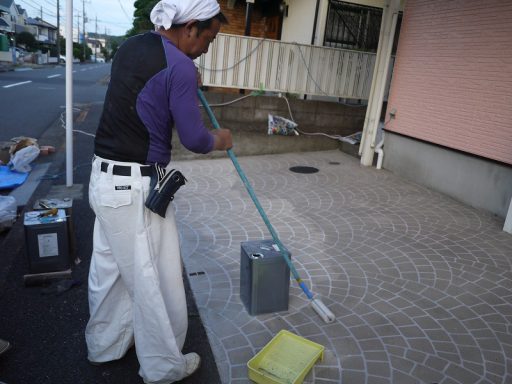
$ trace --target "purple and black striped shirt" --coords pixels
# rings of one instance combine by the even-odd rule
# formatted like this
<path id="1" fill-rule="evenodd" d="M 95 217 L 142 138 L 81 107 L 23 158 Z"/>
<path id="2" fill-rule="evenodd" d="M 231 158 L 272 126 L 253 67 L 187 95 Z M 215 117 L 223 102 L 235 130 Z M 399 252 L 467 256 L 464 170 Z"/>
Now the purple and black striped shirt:
<path id="1" fill-rule="evenodd" d="M 112 66 L 110 83 L 107 92 L 103 110 L 95 140 L 95 154 L 101 157 L 117 161 L 135 162 L 143 164 L 154 164 L 167 165 L 171 158 L 171 147 L 172 127 L 175 127 L 181 142 L 188 150 L 198 153 L 208 153 L 213 149 L 214 137 L 205 126 L 198 106 L 196 69 L 193 61 L 177 48 L 166 38 L 155 32 L 148 32 L 128 39 L 121 45 L 114 58 Z"/>

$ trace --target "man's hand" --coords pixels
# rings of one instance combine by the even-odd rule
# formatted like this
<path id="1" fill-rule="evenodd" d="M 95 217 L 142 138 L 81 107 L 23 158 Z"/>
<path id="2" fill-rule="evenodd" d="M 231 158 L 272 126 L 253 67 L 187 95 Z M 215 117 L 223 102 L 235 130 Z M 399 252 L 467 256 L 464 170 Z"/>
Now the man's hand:
<path id="1" fill-rule="evenodd" d="M 230 130 L 228 129 L 217 129 L 211 132 L 214 136 L 214 150 L 226 150 L 232 148 L 233 144 L 232 143 L 232 135 Z"/>

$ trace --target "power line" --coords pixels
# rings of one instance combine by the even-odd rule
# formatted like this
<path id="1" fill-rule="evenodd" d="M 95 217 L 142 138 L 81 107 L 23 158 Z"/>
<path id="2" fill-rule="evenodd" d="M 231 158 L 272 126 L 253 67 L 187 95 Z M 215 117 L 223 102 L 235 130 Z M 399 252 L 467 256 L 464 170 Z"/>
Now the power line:
<path id="1" fill-rule="evenodd" d="M 41 16 L 41 7 L 42 11 L 43 19 L 52 24 L 57 25 L 57 14 L 56 10 L 57 6 L 57 0 L 16 0 L 16 3 L 26 9 L 27 13 L 27 16 L 33 18 Z M 103 30 L 104 26 L 111 25 L 114 29 L 122 29 L 127 30 L 132 26 L 133 18 L 131 18 L 120 0 L 118 0 L 119 5 L 121 8 L 124 15 L 128 20 L 126 22 L 120 21 L 103 20 L 98 19 L 98 23 L 101 23 L 103 26 L 98 26 L 99 29 Z M 94 1 L 90 1 L 86 0 L 85 8 L 87 13 L 90 15 L 94 14 L 102 14 L 102 12 L 98 12 L 93 4 Z M 82 10 L 78 9 L 74 5 L 73 10 L 73 16 L 80 15 L 83 17 Z M 60 15 L 60 21 L 64 23 L 66 22 L 66 16 L 63 11 Z M 103 14 L 104 18 L 109 18 L 109 16 Z M 124 32 L 119 31 L 118 34 L 123 34 Z"/>
<path id="2" fill-rule="evenodd" d="M 55 8 L 56 8 L 57 5 L 55 1 L 51 2 L 53 1 L 48 0 L 44 0 L 45 2 Z"/>
<path id="3" fill-rule="evenodd" d="M 101 23 L 108 24 L 121 25 L 119 26 L 128 25 L 132 25 L 132 23 L 130 22 L 115 22 L 102 20 L 98 19 L 97 21 Z"/>
<path id="4" fill-rule="evenodd" d="M 120 0 L 118 0 L 118 2 L 123 12 L 127 18 L 128 19 L 130 20 L 130 23 L 132 19 L 128 14 L 124 8 Z"/>
<path id="5" fill-rule="evenodd" d="M 36 5 L 34 5 L 28 2 L 28 0 L 20 0 L 18 1 L 22 1 L 26 7 L 30 7 L 35 10 L 39 17 L 40 14 L 42 9 L 42 14 L 53 18 L 56 18 L 56 14 L 47 11 L 38 4 L 37 3 L 33 3 Z"/>

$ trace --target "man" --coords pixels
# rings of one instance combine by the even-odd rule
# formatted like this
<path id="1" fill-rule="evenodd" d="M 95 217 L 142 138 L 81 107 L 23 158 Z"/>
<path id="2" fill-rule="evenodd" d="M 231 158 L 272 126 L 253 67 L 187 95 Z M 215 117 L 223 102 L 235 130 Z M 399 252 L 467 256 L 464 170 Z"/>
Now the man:
<path id="1" fill-rule="evenodd" d="M 134 343 L 140 366 L 139 373 L 146 383 L 172 383 L 190 375 L 199 367 L 200 359 L 196 353 L 181 354 L 188 325 L 179 246 L 173 208 L 169 206 L 164 219 L 143 206 L 150 187 L 150 177 L 155 165 L 167 167 L 171 158 L 171 127 L 174 126 L 182 144 L 189 150 L 199 153 L 229 149 L 232 145 L 231 132 L 225 128 L 211 132 L 205 128 L 201 118 L 197 96 L 197 71 L 192 60 L 205 53 L 219 31 L 221 24 L 227 22 L 216 0 L 162 0 L 151 11 L 151 19 L 157 30 L 132 37 L 121 46 L 115 56 L 112 66 L 111 78 L 95 140 L 95 156 L 92 167 L 89 190 L 90 204 L 96 215 L 93 240 L 93 250 L 89 274 L 89 298 L 90 318 L 86 328 L 86 338 L 89 362 L 96 364 L 122 358 Z"/>

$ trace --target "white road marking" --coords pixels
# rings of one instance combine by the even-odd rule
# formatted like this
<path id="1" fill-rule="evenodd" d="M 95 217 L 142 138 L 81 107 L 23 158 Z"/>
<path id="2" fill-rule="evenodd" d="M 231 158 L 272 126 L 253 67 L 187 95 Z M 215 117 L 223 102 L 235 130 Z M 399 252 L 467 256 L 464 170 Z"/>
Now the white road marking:
<path id="1" fill-rule="evenodd" d="M 25 82 L 21 82 L 8 85 L 2 87 L 5 88 L 9 88 L 25 84 L 31 83 L 33 81 L 23 81 Z"/>
<path id="2" fill-rule="evenodd" d="M 57 74 L 53 75 L 47 76 L 48 79 L 58 77 L 62 75 L 60 74 Z"/>

